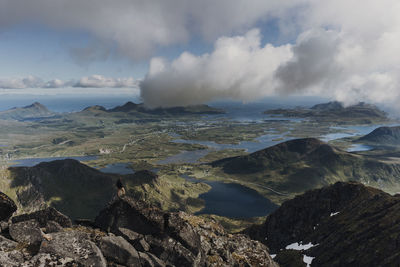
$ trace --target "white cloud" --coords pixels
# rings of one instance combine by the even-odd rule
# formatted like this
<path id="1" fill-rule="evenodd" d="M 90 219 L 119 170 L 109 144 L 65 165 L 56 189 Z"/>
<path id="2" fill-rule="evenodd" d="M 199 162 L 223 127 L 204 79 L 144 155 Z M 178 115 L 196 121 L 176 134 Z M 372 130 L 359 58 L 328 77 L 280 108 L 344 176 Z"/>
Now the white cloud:
<path id="1" fill-rule="evenodd" d="M 133 88 L 137 89 L 139 81 L 131 77 L 127 78 L 115 78 L 105 77 L 101 75 L 91 75 L 93 76 L 83 77 L 77 82 L 72 80 L 65 81 L 58 79 L 51 80 L 46 82 L 39 78 L 34 76 L 30 76 L 23 78 L 0 78 L 0 89 L 16 89 L 39 88 L 63 88 L 67 87 L 88 88 Z"/>
<path id="2" fill-rule="evenodd" d="M 101 75 L 91 75 L 93 76 L 86 77 L 82 77 L 77 83 L 73 85 L 74 87 L 97 88 L 102 88 L 106 87 L 111 88 L 137 88 L 138 86 L 138 81 L 133 78 L 111 78 L 105 77 Z"/>
<path id="3" fill-rule="evenodd" d="M 29 87 L 40 87 L 43 85 L 43 81 L 40 78 L 32 76 L 28 76 L 24 78 L 0 78 L 0 88 L 3 89 L 21 89 Z"/>
<path id="4" fill-rule="evenodd" d="M 145 103 L 150 106 L 169 106 L 198 104 L 216 99 L 227 98 L 245 100 L 253 100 L 259 97 L 275 93 L 275 84 L 274 73 L 281 63 L 288 60 L 293 56 L 289 45 L 275 47 L 268 45 L 260 46 L 260 34 L 258 30 L 251 30 L 245 36 L 223 37 L 217 40 L 214 51 L 210 54 L 198 56 L 185 52 L 178 58 L 171 62 L 158 58 L 152 58 L 150 65 L 149 73 L 141 84 L 141 95 Z"/>

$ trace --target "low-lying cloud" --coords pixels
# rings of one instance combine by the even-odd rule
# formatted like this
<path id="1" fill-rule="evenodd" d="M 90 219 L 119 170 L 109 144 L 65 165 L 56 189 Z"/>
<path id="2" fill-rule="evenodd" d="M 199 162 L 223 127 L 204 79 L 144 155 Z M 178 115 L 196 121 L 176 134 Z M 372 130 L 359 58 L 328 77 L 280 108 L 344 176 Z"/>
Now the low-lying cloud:
<path id="1" fill-rule="evenodd" d="M 210 54 L 206 54 L 199 56 L 186 52 L 172 62 L 156 57 L 151 60 L 149 72 L 141 85 L 141 97 L 148 106 L 170 106 L 200 104 L 212 100 L 226 98 L 252 101 L 259 97 L 275 93 L 276 83 L 274 73 L 281 63 L 289 60 L 293 56 L 289 45 L 274 47 L 270 45 L 261 46 L 261 38 L 259 30 L 251 30 L 245 36 L 224 37 L 217 40 L 214 51 Z"/>
<path id="2" fill-rule="evenodd" d="M 107 77 L 100 75 L 93 75 L 91 76 L 83 77 L 77 81 L 71 80 L 65 81 L 58 79 L 48 81 L 44 81 L 39 78 L 34 76 L 30 76 L 23 78 L 0 78 L 0 89 L 15 89 L 38 88 L 62 88 L 66 87 L 89 88 L 138 88 L 139 81 L 131 77 L 127 78 L 113 78 Z"/>

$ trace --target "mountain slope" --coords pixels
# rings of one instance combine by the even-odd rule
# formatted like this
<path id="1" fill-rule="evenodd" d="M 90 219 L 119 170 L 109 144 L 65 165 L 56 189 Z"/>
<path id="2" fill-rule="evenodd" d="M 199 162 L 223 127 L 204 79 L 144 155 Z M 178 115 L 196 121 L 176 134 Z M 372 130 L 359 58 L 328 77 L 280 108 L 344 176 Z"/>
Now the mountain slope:
<path id="1" fill-rule="evenodd" d="M 400 232 L 398 225 L 400 221 L 400 195 L 392 196 L 377 189 L 353 182 L 349 183 L 339 182 L 331 186 L 316 190 L 309 191 L 304 194 L 284 203 L 280 208 L 266 218 L 266 222 L 260 226 L 254 226 L 246 231 L 251 237 L 259 240 L 266 244 L 273 252 L 277 253 L 291 244 L 298 242 L 316 245 L 301 252 L 301 254 L 316 258 L 312 261 L 312 266 L 396 266 L 400 261 L 400 252 L 398 243 Z"/>
<path id="2" fill-rule="evenodd" d="M 371 144 L 380 145 L 395 146 L 400 145 L 400 126 L 395 126 L 397 127 L 380 127 L 374 130 L 370 133 L 356 140 L 356 142 L 361 142 Z"/>
<path id="3" fill-rule="evenodd" d="M 49 162 L 44 162 L 32 167 L 11 167 L 2 174 L 9 184 L 1 183 L 1 190 L 7 192 L 17 203 L 20 211 L 29 212 L 48 206 L 54 207 L 74 219 L 81 218 L 92 219 L 115 195 L 117 190 L 115 184 L 117 179 L 122 179 L 127 195 L 139 200 L 140 199 L 165 210 L 171 210 L 199 211 L 204 205 L 204 201 L 197 198 L 199 194 L 206 192 L 211 188 L 206 184 L 185 182 L 183 178 L 160 177 L 156 174 L 147 170 L 137 171 L 133 174 L 122 175 L 102 172 L 72 159 L 66 159 Z"/>
<path id="4" fill-rule="evenodd" d="M 387 163 L 368 157 L 346 152 L 313 138 L 291 140 L 247 155 L 229 158 L 213 162 L 211 165 L 220 169 L 220 174 L 230 177 L 234 177 L 238 180 L 255 183 L 272 188 L 291 197 L 288 197 L 272 195 L 276 201 L 281 202 L 307 190 L 331 184 L 340 181 L 345 181 L 354 180 L 369 184 L 373 186 L 394 192 L 399 189 L 400 181 L 400 165 Z"/>
<path id="5" fill-rule="evenodd" d="M 16 120 L 21 121 L 39 118 L 54 116 L 55 114 L 47 109 L 45 106 L 37 102 L 36 102 L 28 106 L 15 108 L 14 108 L 0 112 L 0 119 L 7 120 Z"/>
<path id="6" fill-rule="evenodd" d="M 156 174 L 146 171 L 142 171 L 129 175 L 120 175 L 101 172 L 97 170 L 72 159 L 67 159 L 48 162 L 43 162 L 33 167 L 9 167 L 12 179 L 11 188 L 16 188 L 18 201 L 25 210 L 31 211 L 49 205 L 63 212 L 72 218 L 92 218 L 112 199 L 116 192 L 115 182 L 118 178 L 122 178 L 125 183 L 132 185 L 152 184 L 157 178 Z"/>

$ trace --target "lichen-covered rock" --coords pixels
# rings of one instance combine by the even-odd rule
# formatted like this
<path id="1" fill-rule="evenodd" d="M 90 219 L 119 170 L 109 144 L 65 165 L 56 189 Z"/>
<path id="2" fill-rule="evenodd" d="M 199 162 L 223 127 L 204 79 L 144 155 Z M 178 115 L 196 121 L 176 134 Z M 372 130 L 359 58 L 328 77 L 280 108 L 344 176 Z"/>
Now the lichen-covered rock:
<path id="1" fill-rule="evenodd" d="M 10 240 L 2 236 L 0 236 L 0 251 L 9 251 L 15 249 L 17 245 L 17 242 Z"/>
<path id="2" fill-rule="evenodd" d="M 90 240 L 89 235 L 78 231 L 72 230 L 48 234 L 51 236 L 51 240 L 46 240 L 42 242 L 39 252 L 40 253 L 55 255 L 64 258 L 70 258 L 83 265 L 83 266 L 106 267 L 107 264 L 99 248 Z"/>
<path id="3" fill-rule="evenodd" d="M 48 208 L 31 213 L 12 217 L 12 222 L 15 223 L 34 219 L 35 220 L 40 224 L 40 227 L 46 227 L 49 221 L 53 221 L 59 224 L 60 226 L 65 227 L 71 227 L 72 225 L 72 221 L 65 215 L 55 209 L 56 208 L 49 207 Z"/>
<path id="4" fill-rule="evenodd" d="M 1 192 L 0 193 L 0 221 L 6 220 L 11 217 L 11 216 L 17 209 L 16 205 L 12 199 L 10 198 L 5 194 Z"/>
<path id="5" fill-rule="evenodd" d="M 18 243 L 14 241 L 8 239 L 2 236 L 0 236 L 0 266 L 8 267 L 15 267 L 20 266 L 20 262 L 24 261 L 24 256 L 22 252 L 17 250 L 16 249 L 18 245 Z"/>
<path id="6" fill-rule="evenodd" d="M 29 267 L 39 267 L 37 266 L 44 267 L 66 266 L 77 267 L 82 267 L 86 266 L 81 263 L 76 261 L 73 259 L 69 257 L 63 257 L 59 255 L 44 253 L 39 253 L 33 257 L 29 260 L 18 266 Z"/>
<path id="7" fill-rule="evenodd" d="M 139 252 L 140 262 L 142 266 L 149 267 L 165 267 L 166 265 L 166 264 L 154 255 L 150 253 L 147 253 Z"/>
<path id="8" fill-rule="evenodd" d="M 12 239 L 16 241 L 21 243 L 34 245 L 38 245 L 42 242 L 43 238 L 43 233 L 40 228 L 39 223 L 35 220 L 27 220 L 29 221 L 24 221 L 16 223 L 12 223 L 9 228 L 9 232 Z"/>
<path id="9" fill-rule="evenodd" d="M 20 264 L 24 261 L 24 257 L 23 253 L 17 250 L 12 250 L 10 251 L 0 251 L 0 266 L 5 267 L 18 267 L 25 266 Z"/>
<path id="10" fill-rule="evenodd" d="M 45 228 L 44 229 L 45 232 L 48 233 L 58 232 L 63 230 L 63 227 L 58 223 L 54 221 L 50 220 L 51 221 L 48 221 Z"/>
<path id="11" fill-rule="evenodd" d="M 129 242 L 140 252 L 149 255 L 153 255 L 166 265 L 187 266 L 277 266 L 268 254 L 268 250 L 261 242 L 250 240 L 246 235 L 230 235 L 225 232 L 222 226 L 215 222 L 202 219 L 182 212 L 168 213 L 144 203 L 127 197 L 123 197 L 110 204 L 107 208 L 102 211 L 96 219 L 96 224 L 102 229 L 124 237 Z"/>
<path id="12" fill-rule="evenodd" d="M 99 243 L 99 247 L 106 259 L 110 260 L 116 263 L 128 266 L 140 266 L 140 258 L 138 253 L 134 247 L 130 243 L 120 236 L 111 235 L 106 236 L 102 237 Z"/>

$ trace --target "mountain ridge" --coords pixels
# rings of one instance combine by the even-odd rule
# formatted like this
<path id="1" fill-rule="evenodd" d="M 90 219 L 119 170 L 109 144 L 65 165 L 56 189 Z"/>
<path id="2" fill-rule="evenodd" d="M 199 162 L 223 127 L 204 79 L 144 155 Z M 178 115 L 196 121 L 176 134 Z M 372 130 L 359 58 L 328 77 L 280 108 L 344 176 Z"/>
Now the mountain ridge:
<path id="1" fill-rule="evenodd" d="M 268 216 L 264 224 L 251 227 L 245 231 L 251 238 L 259 240 L 268 246 L 272 253 L 284 254 L 291 249 L 287 246 L 294 243 L 311 244 L 309 248 L 303 247 L 301 254 L 313 257 L 312 266 L 376 266 L 393 266 L 399 262 L 400 258 L 398 247 L 398 237 L 400 233 L 398 226 L 400 219 L 400 195 L 392 196 L 378 189 L 366 186 L 356 182 L 338 182 L 333 185 L 319 189 L 311 190 L 306 193 L 286 202 L 273 213 Z"/>

